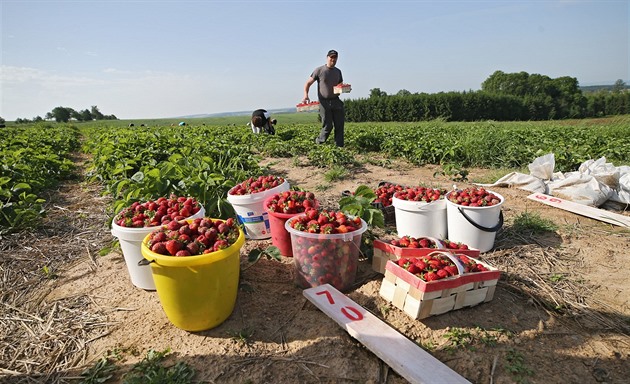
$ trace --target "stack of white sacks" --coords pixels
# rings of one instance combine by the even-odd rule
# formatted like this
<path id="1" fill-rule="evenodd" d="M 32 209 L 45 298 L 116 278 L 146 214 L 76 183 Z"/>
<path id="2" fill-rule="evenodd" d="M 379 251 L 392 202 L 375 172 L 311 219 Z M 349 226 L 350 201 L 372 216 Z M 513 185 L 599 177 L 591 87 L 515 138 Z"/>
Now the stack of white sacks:
<path id="1" fill-rule="evenodd" d="M 615 166 L 611 163 L 607 163 L 605 157 L 595 160 L 589 160 L 581 164 L 578 171 L 564 173 L 554 172 L 555 162 L 554 153 L 536 158 L 528 167 L 531 174 L 528 175 L 516 172 L 509 173 L 492 184 L 483 184 L 488 187 L 514 187 L 536 193 L 541 193 L 561 198 L 585 205 L 615 209 L 627 209 L 630 202 L 630 166 Z"/>

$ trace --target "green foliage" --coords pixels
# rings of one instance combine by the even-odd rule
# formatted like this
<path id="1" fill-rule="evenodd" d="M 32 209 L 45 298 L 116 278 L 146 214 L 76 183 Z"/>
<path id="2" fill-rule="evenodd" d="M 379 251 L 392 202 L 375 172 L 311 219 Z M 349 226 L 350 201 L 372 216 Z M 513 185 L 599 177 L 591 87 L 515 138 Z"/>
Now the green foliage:
<path id="1" fill-rule="evenodd" d="M 530 368 L 525 365 L 524 356 L 520 352 L 510 349 L 507 353 L 505 358 L 506 360 L 505 368 L 514 378 L 516 383 L 523 384 L 528 383 L 527 377 L 533 376 L 534 372 Z"/>
<path id="2" fill-rule="evenodd" d="M 234 215 L 232 207 L 227 201 L 227 191 L 235 184 L 247 178 L 269 173 L 274 165 L 261 165 L 261 153 L 301 167 L 306 155 L 311 165 L 328 169 L 326 177 L 331 180 L 340 178 L 344 169 L 350 177 L 354 171 L 360 171 L 360 158 L 363 162 L 384 164 L 399 159 L 415 165 L 441 164 L 443 174 L 458 180 L 470 177 L 465 173 L 469 167 L 494 168 L 504 170 L 523 169 L 536 158 L 547 153 L 555 153 L 556 172 L 575 171 L 583 161 L 604 157 L 615 165 L 630 164 L 630 114 L 606 119 L 533 122 L 450 122 L 445 119 L 408 123 L 346 123 L 346 147 L 339 148 L 331 144 L 317 145 L 313 143 L 313 124 L 293 124 L 272 137 L 268 135 L 253 135 L 246 126 L 185 126 L 121 127 L 117 121 L 83 124 L 80 128 L 59 124 L 44 123 L 32 126 L 6 128 L 0 140 L 0 234 L 38 224 L 45 213 L 42 192 L 52 188 L 61 180 L 73 177 L 74 167 L 69 155 L 79 149 L 79 135 L 84 136 L 82 151 L 91 155 L 87 165 L 87 180 L 102 183 L 113 199 L 110 210 L 117 211 L 133 202 L 172 194 L 193 196 L 203 204 L 209 217 L 227 218 Z M 330 189 L 329 181 L 316 187 L 318 191 Z M 389 95 L 377 99 L 388 100 Z M 284 158 L 290 153 L 293 159 Z"/>
<path id="3" fill-rule="evenodd" d="M 412 93 L 402 90 L 394 95 L 388 95 L 377 88 L 371 89 L 369 98 L 345 100 L 346 119 L 352 122 L 395 122 L 409 122 L 428 121 L 441 118 L 447 121 L 482 121 L 486 120 L 505 121 L 522 121 L 579 118 L 626 114 L 630 113 L 630 92 L 625 91 L 623 81 L 613 86 L 611 91 L 583 94 L 576 78 L 564 76 L 553 79 L 545 75 L 526 73 L 528 72 L 506 73 L 497 70 L 483 82 L 481 90 L 464 92 L 441 92 L 433 94 L 419 93 Z"/>
<path id="4" fill-rule="evenodd" d="M 231 338 L 243 344 L 245 344 L 249 343 L 249 339 L 254 335 L 255 331 L 255 329 L 250 327 L 248 327 L 238 330 L 232 330 L 228 332 L 230 334 Z"/>
<path id="5" fill-rule="evenodd" d="M 448 349 L 456 349 L 461 347 L 465 348 L 472 344 L 474 340 L 473 334 L 469 331 L 465 329 L 456 327 L 450 329 L 444 334 L 444 338 L 448 339 L 450 344 Z"/>
<path id="6" fill-rule="evenodd" d="M 368 229 L 362 235 L 361 240 L 360 251 L 365 258 L 371 261 L 373 254 L 373 242 L 376 237 L 372 228 L 384 228 L 384 216 L 382 210 L 371 204 L 377 197 L 374 190 L 364 185 L 360 185 L 353 193 L 343 197 L 339 201 L 339 209 L 349 215 L 361 217 L 368 224 Z"/>
<path id="7" fill-rule="evenodd" d="M 459 182 L 463 182 L 468 181 L 468 177 L 469 171 L 455 164 L 449 164 L 451 163 L 442 165 L 442 171 L 436 171 L 433 176 L 435 177 L 439 175 L 447 176 L 453 181 Z"/>
<path id="8" fill-rule="evenodd" d="M 307 154 L 307 156 L 311 164 L 317 167 L 323 168 L 337 166 L 351 166 L 356 165 L 355 156 L 352 152 L 345 147 L 341 148 L 333 145 L 318 145 L 313 147 Z"/>
<path id="9" fill-rule="evenodd" d="M 373 189 L 364 185 L 359 185 L 355 191 L 347 196 L 342 197 L 339 202 L 339 206 L 340 210 L 350 215 L 361 217 L 370 227 L 375 227 L 384 228 L 384 218 L 383 213 L 380 209 L 373 206 L 372 203 L 377 197 Z"/>
<path id="10" fill-rule="evenodd" d="M 333 166 L 332 168 L 325 173 L 324 174 L 324 178 L 327 182 L 331 182 L 335 181 L 342 180 L 348 176 L 348 171 L 346 168 L 339 166 Z"/>
<path id="11" fill-rule="evenodd" d="M 69 158 L 71 153 L 79 148 L 78 130 L 73 127 L 62 125 L 53 128 L 40 124 L 28 127 L 12 128 L 6 128 L 0 138 L 0 234 L 31 227 L 37 226 L 45 214 L 43 206 L 45 201 L 41 196 L 44 191 L 55 186 L 62 180 L 72 177 L 75 166 Z"/>
<path id="12" fill-rule="evenodd" d="M 251 263 L 255 263 L 259 261 L 261 257 L 265 257 L 265 258 L 274 260 L 279 261 L 281 260 L 281 254 L 279 249 L 275 246 L 270 246 L 265 249 L 254 248 L 249 252 L 248 257 L 248 261 Z"/>
<path id="13" fill-rule="evenodd" d="M 190 366 L 180 361 L 171 366 L 167 366 L 163 365 L 163 359 L 171 351 L 167 350 L 159 352 L 151 349 L 143 360 L 133 366 L 130 372 L 124 375 L 123 380 L 123 384 L 186 384 L 191 383 L 195 375 L 194 369 Z"/>
<path id="14" fill-rule="evenodd" d="M 538 212 L 528 212 L 526 211 L 516 216 L 512 226 L 512 230 L 518 233 L 523 233 L 534 234 L 546 232 L 555 232 L 559 227 L 552 221 L 548 219 L 542 218 Z"/>
<path id="15" fill-rule="evenodd" d="M 111 358 L 107 357 L 101 357 L 96 363 L 96 364 L 88 368 L 81 373 L 81 377 L 80 384 L 100 384 L 105 383 L 112 378 L 117 368 L 114 362 Z"/>
<path id="16" fill-rule="evenodd" d="M 84 145 L 84 151 L 93 153 L 93 158 L 88 167 L 88 175 L 90 179 L 104 182 L 115 200 L 111 209 L 115 212 L 135 201 L 155 198 L 173 193 L 180 195 L 193 196 L 203 203 L 207 216 L 225 218 L 234 214 L 226 198 L 229 189 L 246 178 L 263 174 L 266 170 L 258 165 L 259 158 L 254 155 L 248 141 L 248 133 L 244 130 L 242 136 L 229 136 L 227 131 L 214 128 L 203 128 L 195 130 L 183 130 L 179 128 L 144 128 L 123 128 L 109 131 L 93 130 L 85 130 L 86 134 L 89 138 Z"/>

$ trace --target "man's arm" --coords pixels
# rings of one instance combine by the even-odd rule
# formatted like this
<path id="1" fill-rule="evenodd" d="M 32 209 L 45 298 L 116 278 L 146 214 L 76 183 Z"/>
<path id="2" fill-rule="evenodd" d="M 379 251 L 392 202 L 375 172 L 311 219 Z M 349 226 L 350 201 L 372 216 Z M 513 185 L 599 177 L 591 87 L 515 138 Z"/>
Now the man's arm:
<path id="1" fill-rule="evenodd" d="M 309 95 L 308 97 L 309 90 L 311 86 L 315 81 L 316 80 L 312 77 L 309 77 L 304 86 L 304 97 L 302 101 L 303 103 L 307 103 L 310 102 Z"/>

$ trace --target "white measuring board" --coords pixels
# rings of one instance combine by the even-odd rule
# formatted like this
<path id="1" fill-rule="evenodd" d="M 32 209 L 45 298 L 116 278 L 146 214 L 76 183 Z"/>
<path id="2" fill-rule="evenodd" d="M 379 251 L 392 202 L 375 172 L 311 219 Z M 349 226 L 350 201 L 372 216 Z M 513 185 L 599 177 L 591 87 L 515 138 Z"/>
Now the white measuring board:
<path id="1" fill-rule="evenodd" d="M 539 193 L 533 193 L 526 198 L 540 202 L 544 204 L 565 210 L 574 213 L 611 224 L 628 228 L 630 228 L 630 217 L 629 217 L 605 210 L 577 203 L 567 200 Z"/>
<path id="2" fill-rule="evenodd" d="M 324 285 L 307 289 L 303 291 L 304 296 L 323 312 L 334 320 L 354 338 L 363 344 L 378 357 L 391 367 L 395 371 L 411 383 L 426 384 L 462 384 L 470 382 L 404 336 L 398 332 L 330 285 L 325 283 Z"/>

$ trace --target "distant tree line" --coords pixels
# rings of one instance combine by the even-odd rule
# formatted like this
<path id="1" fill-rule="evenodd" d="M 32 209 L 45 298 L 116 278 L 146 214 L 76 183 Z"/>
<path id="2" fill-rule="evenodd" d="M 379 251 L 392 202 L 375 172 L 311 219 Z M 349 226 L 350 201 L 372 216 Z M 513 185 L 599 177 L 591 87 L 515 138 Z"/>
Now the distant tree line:
<path id="1" fill-rule="evenodd" d="M 371 121 L 422 121 L 440 118 L 449 121 L 476 121 L 487 120 L 510 121 L 546 120 L 573 118 L 596 117 L 630 113 L 630 92 L 623 81 L 619 80 L 609 89 L 583 93 L 576 78 L 566 76 L 553 79 L 548 76 L 523 72 L 515 73 L 505 73 L 497 70 L 483 82 L 480 91 L 427 93 L 412 93 L 406 90 L 400 90 L 396 95 L 389 95 L 378 88 L 371 89 L 368 99 L 352 99 L 345 101 L 346 117 L 348 121 L 360 122 Z"/>
<path id="2" fill-rule="evenodd" d="M 72 108 L 59 106 L 55 108 L 51 111 L 46 113 L 45 117 L 37 116 L 31 120 L 23 118 L 19 118 L 15 120 L 16 124 L 39 122 L 47 120 L 54 120 L 57 122 L 67 122 L 73 119 L 80 121 L 105 120 L 117 120 L 116 115 L 105 115 L 100 112 L 97 106 L 93 106 L 88 111 L 88 109 L 77 111 Z"/>

